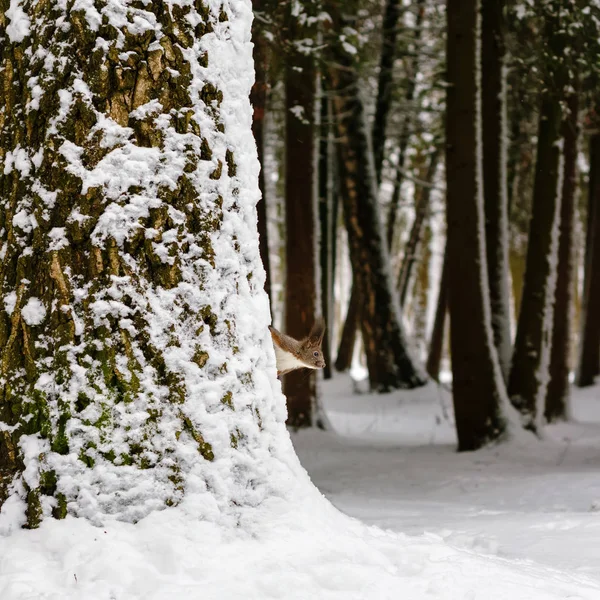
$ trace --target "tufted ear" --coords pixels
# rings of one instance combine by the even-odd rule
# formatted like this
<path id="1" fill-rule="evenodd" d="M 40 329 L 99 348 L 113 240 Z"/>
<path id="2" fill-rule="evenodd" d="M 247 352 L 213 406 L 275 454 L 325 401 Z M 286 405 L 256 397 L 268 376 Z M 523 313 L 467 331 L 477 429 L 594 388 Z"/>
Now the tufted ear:
<path id="1" fill-rule="evenodd" d="M 315 321 L 311 330 L 308 337 L 310 344 L 316 346 L 321 346 L 325 331 L 325 323 L 322 317 L 318 317 Z"/>

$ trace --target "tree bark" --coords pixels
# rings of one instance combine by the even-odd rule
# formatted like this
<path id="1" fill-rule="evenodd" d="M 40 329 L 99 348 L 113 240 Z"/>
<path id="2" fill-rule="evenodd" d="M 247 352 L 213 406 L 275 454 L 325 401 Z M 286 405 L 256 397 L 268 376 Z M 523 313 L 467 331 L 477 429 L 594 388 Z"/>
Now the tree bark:
<path id="1" fill-rule="evenodd" d="M 496 350 L 492 340 L 488 281 L 485 253 L 484 223 L 481 172 L 481 134 L 480 75 L 478 66 L 480 59 L 479 37 L 480 33 L 479 14 L 480 4 L 478 0 L 448 0 L 447 7 L 448 28 L 447 47 L 448 78 L 446 124 L 447 222 L 447 255 L 450 283 L 449 298 L 453 384 L 453 397 L 459 450 L 474 450 L 502 436 L 506 428 L 503 407 L 507 401 Z"/>
<path id="2" fill-rule="evenodd" d="M 339 161 L 340 185 L 354 277 L 361 297 L 361 326 L 371 387 L 380 392 L 405 387 L 414 387 L 425 384 L 427 377 L 410 353 L 400 317 L 398 300 L 391 287 L 391 277 L 388 254 L 380 218 L 375 175 L 370 149 L 369 132 L 365 112 L 359 93 L 359 81 L 353 55 L 348 54 L 341 44 L 334 42 L 331 46 L 330 78 L 335 95 L 333 99 L 336 117 Z M 329 11 L 333 21 L 332 31 L 339 31 L 345 26 L 354 26 L 356 3 L 343 7 L 348 17 L 342 18 L 335 3 Z"/>
<path id="3" fill-rule="evenodd" d="M 269 48 L 265 38 L 261 19 L 256 16 L 263 8 L 263 0 L 253 0 L 253 9 L 255 16 L 252 27 L 252 39 L 254 46 L 255 81 L 250 94 L 250 100 L 253 106 L 253 114 L 252 129 L 257 148 L 259 161 L 261 168 L 259 174 L 259 186 L 261 193 L 261 197 L 257 204 L 257 209 L 260 253 L 266 275 L 265 284 L 265 290 L 271 300 L 271 274 L 269 253 L 264 162 L 264 121 L 269 84 L 268 80 Z"/>
<path id="4" fill-rule="evenodd" d="M 431 336 L 429 352 L 426 367 L 427 372 L 434 380 L 438 381 L 443 350 L 446 315 L 448 308 L 449 271 L 448 266 L 447 252 L 445 252 L 439 289 L 436 312 Z"/>
<path id="5" fill-rule="evenodd" d="M 404 255 L 399 274 L 398 279 L 397 287 L 399 291 L 401 307 L 405 307 L 412 271 L 418 256 L 424 225 L 429 214 L 431 190 L 431 187 L 425 186 L 421 186 L 417 188 L 417 200 L 415 208 L 415 217 L 407 243 L 404 251 Z M 440 150 L 437 146 L 433 152 L 429 160 L 429 164 L 423 178 L 425 182 L 430 183 L 434 181 L 437 169 Z"/>
<path id="6" fill-rule="evenodd" d="M 350 369 L 356 343 L 356 339 L 358 316 L 360 311 L 358 290 L 353 282 L 348 307 L 343 326 L 336 358 L 335 367 L 338 372 L 344 372 Z"/>
<path id="7" fill-rule="evenodd" d="M 317 304 L 316 289 L 316 245 L 315 241 L 317 200 L 317 150 L 315 130 L 315 110 L 317 75 L 313 54 L 300 52 L 291 44 L 285 68 L 286 120 L 285 207 L 286 237 L 285 332 L 298 340 L 305 337 L 311 329 L 316 313 Z M 316 400 L 316 371 L 301 369 L 284 376 L 284 392 L 287 398 L 288 414 L 288 424 L 294 428 L 309 427 L 313 425 L 313 410 Z M 290 40 L 302 40 L 313 33 L 300 23 L 289 6 L 288 11 L 288 35 Z"/>
<path id="8" fill-rule="evenodd" d="M 513 403 L 522 414 L 527 428 L 537 432 L 541 427 L 549 377 L 550 347 L 553 321 L 554 299 L 556 280 L 556 259 L 558 247 L 558 227 L 562 189 L 560 184 L 561 168 L 561 152 L 563 87 L 567 82 L 563 69 L 556 66 L 553 57 L 561 57 L 564 42 L 558 20 L 558 11 L 554 6 L 547 9 L 544 34 L 548 45 L 549 57 L 541 99 L 538 132 L 538 144 L 530 226 L 523 291 L 508 387 L 509 394 Z"/>
<path id="9" fill-rule="evenodd" d="M 391 104 L 392 94 L 393 66 L 397 52 L 397 35 L 401 4 L 399 0 L 386 0 L 383 19 L 382 32 L 382 38 L 376 102 L 372 136 L 374 164 L 377 184 L 381 182 L 381 174 L 384 156 L 384 150 L 386 135 L 386 127 Z"/>
<path id="10" fill-rule="evenodd" d="M 415 53 L 409 62 L 408 79 L 405 96 L 406 112 L 402 122 L 399 143 L 399 155 L 394 186 L 394 190 L 388 213 L 386 228 L 388 251 L 392 248 L 395 227 L 400 200 L 403 177 L 403 171 L 405 167 L 406 153 L 412 130 L 414 116 L 411 105 L 414 100 L 416 90 L 417 74 L 419 67 L 419 56 L 417 47 L 422 37 L 422 28 L 425 6 L 425 0 L 416 0 L 415 5 L 417 9 L 414 34 Z"/>
<path id="11" fill-rule="evenodd" d="M 593 385 L 595 377 L 599 374 L 600 362 L 600 312 L 598 308 L 600 304 L 600 134 L 593 134 L 590 139 L 590 167 L 588 201 L 588 219 L 586 240 L 584 289 L 582 301 L 582 322 L 580 342 L 580 354 L 576 380 L 577 386 L 582 387 Z"/>
<path id="12" fill-rule="evenodd" d="M 579 100 L 577 92 L 568 97 L 569 116 L 563 121 L 564 157 L 561 206 L 557 273 L 550 364 L 550 381 L 548 385 L 544 414 L 546 421 L 550 422 L 567 419 L 568 414 L 569 376 L 570 369 L 573 326 L 575 266 L 575 256 L 574 235 L 576 210 L 577 162 L 579 127 Z"/>
<path id="13" fill-rule="evenodd" d="M 321 101 L 321 116 L 319 154 L 319 198 L 320 242 L 319 246 L 320 260 L 321 288 L 321 310 L 327 326 L 322 347 L 326 365 L 324 369 L 324 378 L 329 380 L 332 376 L 332 355 L 331 351 L 333 318 L 333 291 L 336 250 L 336 230 L 338 209 L 337 198 L 334 190 L 333 173 L 333 142 L 331 132 L 331 126 L 332 117 L 330 109 L 330 102 L 325 94 Z"/>
<path id="14" fill-rule="evenodd" d="M 484 0 L 481 5 L 482 17 L 482 124 L 484 193 L 486 249 L 494 341 L 497 349 L 502 373 L 506 382 L 509 374 L 512 348 L 510 329 L 510 303 L 508 273 L 508 211 L 506 160 L 506 87 L 504 33 L 504 18 L 505 0 Z"/>
<path id="15" fill-rule="evenodd" d="M 30 28 L 14 28 L 10 38 L 3 20 L 0 59 L 0 294 L 5 301 L 0 314 L 0 500 L 17 495 L 26 508 L 20 523 L 33 529 L 46 517 L 64 518 L 68 513 L 100 523 L 116 519 L 134 522 L 153 512 L 181 502 L 190 486 L 196 493 L 207 480 L 218 493 L 220 519 L 235 519 L 241 507 L 255 502 L 247 493 L 252 486 L 267 487 L 263 431 L 277 425 L 272 396 L 255 390 L 255 380 L 265 377 L 267 343 L 266 308 L 238 319 L 247 306 L 265 306 L 254 213 L 258 190 L 246 149 L 253 144 L 246 118 L 250 116 L 248 70 L 252 66 L 247 39 L 250 32 L 238 16 L 237 4 L 213 7 L 199 2 L 182 10 L 165 10 L 163 6 L 119 4 L 119 16 L 97 3 L 104 17 L 50 2 L 20 4 Z M 204 516 L 199 508 L 199 518 L 213 518 L 214 504 Z"/>

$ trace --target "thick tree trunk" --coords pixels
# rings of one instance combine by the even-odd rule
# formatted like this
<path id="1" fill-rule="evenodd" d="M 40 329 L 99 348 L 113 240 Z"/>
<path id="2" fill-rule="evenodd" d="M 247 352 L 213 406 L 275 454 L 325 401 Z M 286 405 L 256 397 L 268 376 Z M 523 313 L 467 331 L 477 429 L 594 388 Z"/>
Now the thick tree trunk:
<path id="1" fill-rule="evenodd" d="M 317 304 L 316 289 L 316 246 L 315 242 L 317 199 L 317 154 L 315 128 L 315 109 L 317 76 L 313 56 L 299 51 L 292 44 L 285 66 L 286 122 L 285 209 L 286 237 L 285 332 L 298 340 L 305 337 L 311 329 L 316 313 Z M 311 426 L 313 421 L 313 409 L 316 399 L 316 371 L 302 369 L 290 373 L 284 377 L 284 392 L 287 398 L 288 412 L 288 424 L 295 428 Z M 292 13 L 290 5 L 288 19 L 288 33 L 290 41 L 304 39 L 309 33 Z"/>
<path id="2" fill-rule="evenodd" d="M 482 15 L 482 132 L 486 249 L 494 341 L 498 354 L 503 377 L 507 380 L 509 374 L 512 348 L 510 330 L 510 306 L 508 272 L 508 211 L 506 161 L 506 88 L 504 34 L 504 10 L 505 0 L 484 0 L 481 5 Z"/>
<path id="3" fill-rule="evenodd" d="M 568 103 L 569 117 L 563 122 L 564 156 L 558 258 L 550 365 L 550 376 L 545 405 L 545 417 L 548 422 L 566 419 L 568 412 L 569 380 L 573 327 L 573 303 L 575 272 L 575 254 L 574 237 L 576 206 L 578 140 L 579 130 L 579 110 L 578 93 L 569 95 Z"/>
<path id="4" fill-rule="evenodd" d="M 254 46 L 255 81 L 250 96 L 250 100 L 253 106 L 253 114 L 252 129 L 257 147 L 259 162 L 261 167 L 259 175 L 259 186 L 261 193 L 261 197 L 257 205 L 260 252 L 266 275 L 265 284 L 265 290 L 271 299 L 271 274 L 269 253 L 264 162 L 264 133 L 265 123 L 264 119 L 269 85 L 268 80 L 269 49 L 267 41 L 264 36 L 262 21 L 255 16 L 252 28 L 252 39 Z M 253 0 L 253 9 L 256 14 L 261 12 L 263 0 Z"/>
<path id="5" fill-rule="evenodd" d="M 481 174 L 480 85 L 479 0 L 447 0 L 448 30 L 447 52 L 448 74 L 446 129 L 447 216 L 448 230 L 447 254 L 450 283 L 449 306 L 450 310 L 453 395 L 459 450 L 474 450 L 501 436 L 506 428 L 503 410 L 507 400 L 497 355 L 492 337 L 488 282 L 485 253 L 484 222 Z"/>
<path id="6" fill-rule="evenodd" d="M 347 53 L 340 43 L 331 45 L 332 58 L 329 75 L 333 85 L 339 155 L 340 190 L 342 197 L 353 272 L 361 297 L 361 325 L 371 386 L 374 390 L 383 391 L 404 387 L 414 387 L 424 384 L 427 378 L 410 353 L 400 317 L 398 300 L 391 287 L 390 265 L 379 212 L 375 177 L 370 147 L 367 120 L 359 92 L 359 81 L 354 62 L 355 57 Z M 355 17 L 351 15 L 345 22 L 333 4 L 329 12 L 333 19 L 333 31 L 338 31 L 346 25 L 353 26 Z M 345 6 L 345 14 L 352 15 L 357 6 L 352 2 L 350 6 Z"/>
<path id="7" fill-rule="evenodd" d="M 404 251 L 404 255 L 399 274 L 397 286 L 399 293 L 401 307 L 404 307 L 406 302 L 413 268 L 417 260 L 423 232 L 423 228 L 429 214 L 431 191 L 431 186 L 422 186 L 417 188 L 417 199 L 415 209 L 415 217 L 407 243 Z M 431 155 L 427 169 L 423 176 L 423 180 L 429 184 L 433 183 L 437 169 L 440 149 L 436 147 Z"/>
<path id="8" fill-rule="evenodd" d="M 208 480 L 218 494 L 205 516 L 211 519 L 218 502 L 220 518 L 256 500 L 247 493 L 254 486 L 267 487 L 265 431 L 276 425 L 272 398 L 254 383 L 265 376 L 266 355 L 255 348 L 268 348 L 267 318 L 253 207 L 258 197 L 254 161 L 247 150 L 253 143 L 248 125 L 251 61 L 247 40 L 250 32 L 238 14 L 245 2 L 213 8 L 200 2 L 172 12 L 159 5 L 118 4 L 119 14 L 101 4 L 88 12 L 52 2 L 19 4 L 24 14 L 8 38 L 4 20 L 0 56 L 0 295 L 5 301 L 0 316 L 0 499 L 17 494 L 27 507 L 21 524 L 35 528 L 44 517 L 72 514 L 101 523 L 106 519 L 137 521 L 151 512 L 180 502 L 190 487 L 198 494 Z"/>
<path id="9" fill-rule="evenodd" d="M 558 232 L 562 189 L 561 140 L 563 88 L 568 81 L 564 72 L 564 61 L 558 68 L 556 56 L 561 58 L 565 40 L 559 26 L 559 5 L 546 8 L 544 34 L 547 41 L 549 57 L 545 66 L 545 80 L 541 98 L 538 133 L 538 145 L 524 285 L 508 387 L 509 394 L 513 403 L 523 415 L 527 428 L 538 432 L 542 424 L 549 374 L 550 350 L 553 321 L 554 297 L 556 282 L 556 260 L 558 248 Z"/>
<path id="10" fill-rule="evenodd" d="M 445 252 L 440 282 L 436 312 L 431 337 L 428 357 L 426 365 L 426 369 L 429 375 L 437 381 L 439 378 L 440 368 L 443 350 L 446 316 L 448 308 L 449 284 L 449 274 L 447 252 Z"/>
<path id="11" fill-rule="evenodd" d="M 581 387 L 593 385 L 594 380 L 600 369 L 600 308 L 600 135 L 594 134 L 590 140 L 590 166 L 588 204 L 588 219 L 586 240 L 584 288 L 582 302 L 582 321 L 580 343 L 580 354 L 576 380 L 576 384 Z"/>
<path id="12" fill-rule="evenodd" d="M 393 66 L 397 52 L 397 35 L 401 4 L 400 0 L 386 0 L 383 19 L 382 32 L 382 39 L 378 81 L 378 85 L 372 136 L 373 156 L 377 185 L 381 180 L 381 172 L 383 163 L 387 121 L 391 105 L 392 95 Z"/>

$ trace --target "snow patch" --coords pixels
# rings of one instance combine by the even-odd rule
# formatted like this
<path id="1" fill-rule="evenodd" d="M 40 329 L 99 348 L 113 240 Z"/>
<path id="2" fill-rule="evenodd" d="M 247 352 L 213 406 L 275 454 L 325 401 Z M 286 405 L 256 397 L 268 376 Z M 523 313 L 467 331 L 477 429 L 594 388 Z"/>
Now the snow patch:
<path id="1" fill-rule="evenodd" d="M 46 310 L 42 302 L 36 297 L 30 297 L 21 311 L 21 315 L 26 324 L 30 326 L 36 326 L 42 324 L 46 317 Z"/>

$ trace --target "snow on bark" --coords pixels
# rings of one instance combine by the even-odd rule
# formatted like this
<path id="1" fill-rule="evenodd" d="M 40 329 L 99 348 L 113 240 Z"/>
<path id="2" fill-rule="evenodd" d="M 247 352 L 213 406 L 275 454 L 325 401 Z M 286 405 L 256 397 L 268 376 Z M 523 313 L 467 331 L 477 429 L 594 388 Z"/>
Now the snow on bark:
<path id="1" fill-rule="evenodd" d="M 100 523 L 110 519 L 137 521 L 152 511 L 193 497 L 199 518 L 233 518 L 239 507 L 258 504 L 271 494 L 283 493 L 272 473 L 290 468 L 274 458 L 284 436 L 285 407 L 275 379 L 274 356 L 267 327 L 270 318 L 258 248 L 256 217 L 258 164 L 251 129 L 251 109 L 248 98 L 253 79 L 250 34 L 252 12 L 249 0 L 196 3 L 172 1 L 160 9 L 123 0 L 102 4 L 80 0 L 69 10 L 58 0 L 41 5 L 14 2 L 31 22 L 30 38 L 0 39 L 3 87 L 12 91 L 0 101 L 0 238 L 5 256 L 0 266 L 0 295 L 6 310 L 1 316 L 0 467 L 13 473 L 1 515 L 21 513 L 20 522 L 34 528 L 45 516 L 64 517 L 67 512 Z"/>

